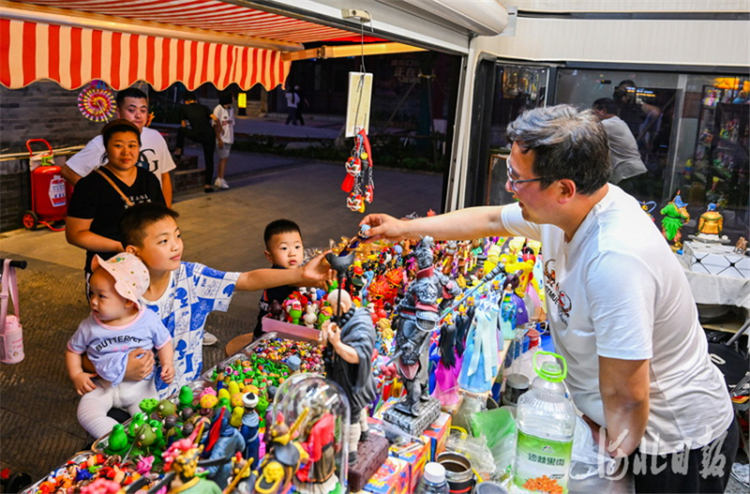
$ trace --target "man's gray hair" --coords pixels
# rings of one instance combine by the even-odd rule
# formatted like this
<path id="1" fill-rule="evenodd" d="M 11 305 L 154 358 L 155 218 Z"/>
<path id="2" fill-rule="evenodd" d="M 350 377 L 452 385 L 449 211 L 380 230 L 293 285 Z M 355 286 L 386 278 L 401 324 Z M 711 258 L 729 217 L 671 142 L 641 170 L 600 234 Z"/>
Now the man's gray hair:
<path id="1" fill-rule="evenodd" d="M 611 171 L 608 142 L 606 132 L 596 116 L 591 110 L 580 111 L 569 105 L 536 108 L 525 112 L 508 126 L 507 135 L 510 140 L 518 144 L 524 153 L 532 149 L 535 153 L 533 168 L 534 175 L 544 178 L 540 182 L 543 189 L 559 179 L 570 179 L 575 182 L 578 193 L 590 195 L 605 185 L 610 177 Z"/>

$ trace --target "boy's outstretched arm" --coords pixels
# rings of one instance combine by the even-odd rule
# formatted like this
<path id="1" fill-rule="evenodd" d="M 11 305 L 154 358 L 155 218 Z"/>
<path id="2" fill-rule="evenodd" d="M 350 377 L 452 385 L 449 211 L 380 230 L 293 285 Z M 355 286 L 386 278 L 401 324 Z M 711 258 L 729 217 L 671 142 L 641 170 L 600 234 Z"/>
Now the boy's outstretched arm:
<path id="1" fill-rule="evenodd" d="M 289 269 L 259 269 L 242 273 L 238 279 L 236 285 L 236 290 L 251 291 L 262 290 L 284 285 L 305 286 L 316 286 L 323 282 L 331 280 L 336 276 L 324 257 L 326 252 L 313 258 L 305 266 Z"/>

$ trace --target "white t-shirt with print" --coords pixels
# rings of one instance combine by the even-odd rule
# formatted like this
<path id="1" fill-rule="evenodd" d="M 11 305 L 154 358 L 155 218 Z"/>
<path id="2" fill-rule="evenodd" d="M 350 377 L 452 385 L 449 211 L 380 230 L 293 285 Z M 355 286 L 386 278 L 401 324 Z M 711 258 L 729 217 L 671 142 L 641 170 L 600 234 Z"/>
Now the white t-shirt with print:
<path id="1" fill-rule="evenodd" d="M 234 127 L 235 123 L 233 109 L 231 106 L 227 109 L 221 105 L 217 105 L 214 110 L 213 113 L 217 118 L 221 125 L 222 130 L 221 137 L 222 141 L 225 143 L 233 144 L 234 140 Z"/>
<path id="2" fill-rule="evenodd" d="M 141 142 L 140 155 L 137 165 L 154 173 L 161 183 L 162 175 L 176 168 L 166 142 L 162 135 L 158 131 L 144 126 L 141 133 Z M 81 177 L 85 177 L 99 167 L 108 162 L 102 134 L 94 138 L 80 151 L 65 162 L 68 166 Z"/>
<path id="3" fill-rule="evenodd" d="M 733 410 L 723 376 L 709 358 L 705 333 L 699 323 L 694 299 L 682 268 L 652 220 L 642 210 L 636 200 L 614 185 L 609 185 L 609 192 L 588 214 L 570 242 L 565 241 L 563 232 L 559 227 L 526 222 L 517 203 L 502 209 L 503 226 L 513 234 L 542 241 L 547 309 L 556 351 L 567 359 L 568 365 L 567 383 L 577 407 L 596 422 L 606 426 L 598 376 L 598 356 L 628 360 L 650 359 L 649 418 L 639 450 L 647 454 L 667 454 L 708 444 L 727 429 L 733 418 Z"/>
<path id="4" fill-rule="evenodd" d="M 162 381 L 160 368 L 156 369 L 155 385 L 161 399 L 168 397 L 183 386 L 199 378 L 202 372 L 202 354 L 205 322 L 209 313 L 213 311 L 225 312 L 228 308 L 233 296 L 235 285 L 240 273 L 218 271 L 198 263 L 181 262 L 180 268 L 172 272 L 168 288 L 159 300 L 151 301 L 140 298 L 147 308 L 157 313 L 173 338 L 175 375 L 173 383 L 169 385 Z"/>

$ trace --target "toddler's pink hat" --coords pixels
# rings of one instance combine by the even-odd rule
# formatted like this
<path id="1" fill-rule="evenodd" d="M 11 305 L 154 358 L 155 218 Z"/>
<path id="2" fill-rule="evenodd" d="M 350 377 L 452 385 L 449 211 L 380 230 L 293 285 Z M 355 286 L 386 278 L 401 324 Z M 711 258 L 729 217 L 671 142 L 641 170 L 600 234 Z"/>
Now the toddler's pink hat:
<path id="1" fill-rule="evenodd" d="M 92 271 L 100 267 L 106 270 L 115 280 L 115 290 L 123 297 L 134 302 L 139 308 L 141 305 L 140 298 L 148 288 L 150 283 L 150 278 L 149 273 L 144 263 L 134 255 L 126 252 L 122 252 L 105 261 L 100 256 L 95 255 L 92 261 Z"/>

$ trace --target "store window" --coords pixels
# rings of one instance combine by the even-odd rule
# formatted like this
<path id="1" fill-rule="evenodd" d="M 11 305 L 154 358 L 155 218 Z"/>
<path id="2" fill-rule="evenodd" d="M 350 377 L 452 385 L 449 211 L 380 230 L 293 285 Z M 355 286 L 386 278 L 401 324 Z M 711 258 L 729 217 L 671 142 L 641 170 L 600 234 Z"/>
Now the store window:
<path id="1" fill-rule="evenodd" d="M 711 202 L 724 216 L 724 233 L 735 241 L 740 235 L 747 236 L 749 228 L 748 169 L 748 127 L 750 123 L 748 96 L 750 85 L 747 76 L 682 74 L 678 73 L 559 69 L 555 103 L 566 103 L 589 109 L 598 98 L 612 98 L 619 104 L 619 117 L 627 123 L 637 142 L 641 158 L 648 171 L 635 194 L 639 200 L 656 202 L 654 214 L 659 219 L 659 210 L 679 191 L 691 217 L 685 233 L 695 233 L 697 220 Z"/>
<path id="2" fill-rule="evenodd" d="M 675 173 L 675 186 L 681 190 L 682 197 L 689 205 L 689 211 L 701 214 L 711 202 L 724 217 L 724 231 L 731 237 L 748 234 L 748 212 L 750 184 L 748 180 L 748 162 L 750 111 L 748 100 L 750 81 L 747 77 L 735 77 L 691 76 L 687 79 L 683 117 L 684 123 L 680 138 L 693 145 L 683 147 L 677 161 Z"/>
<path id="3" fill-rule="evenodd" d="M 566 103 L 582 108 L 592 108 L 594 101 L 604 98 L 613 100 L 617 108 L 617 114 L 628 126 L 636 141 L 641 160 L 648 172 L 638 179 L 633 193 L 639 200 L 660 202 L 671 193 L 670 179 L 674 157 L 673 141 L 675 108 L 682 99 L 679 74 L 667 73 L 560 69 L 558 74 L 556 103 Z"/>
<path id="4" fill-rule="evenodd" d="M 546 102 L 549 68 L 545 66 L 508 64 L 497 64 L 496 68 L 495 87 L 491 117 L 489 178 L 487 182 L 487 197 L 490 204 L 504 204 L 512 202 L 512 195 L 505 190 L 507 175 L 505 162 L 510 152 L 510 145 L 507 140 L 506 131 L 508 124 L 514 120 L 526 110 L 544 106 Z"/>

